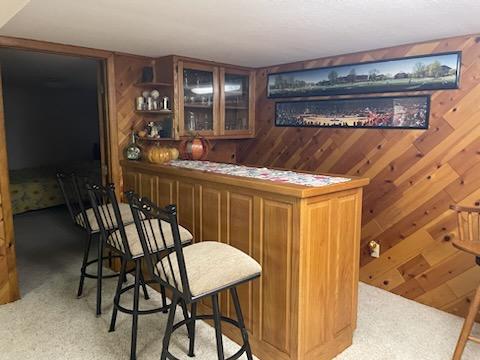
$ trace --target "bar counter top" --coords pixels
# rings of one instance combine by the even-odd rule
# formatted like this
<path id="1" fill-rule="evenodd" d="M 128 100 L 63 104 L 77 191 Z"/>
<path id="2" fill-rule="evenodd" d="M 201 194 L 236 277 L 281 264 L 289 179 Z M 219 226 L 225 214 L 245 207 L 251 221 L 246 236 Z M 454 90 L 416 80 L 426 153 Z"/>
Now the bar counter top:
<path id="1" fill-rule="evenodd" d="M 233 185 L 301 198 L 307 198 L 339 191 L 362 187 L 369 183 L 369 179 L 365 178 L 331 174 L 316 174 L 312 172 L 300 171 L 291 171 L 277 168 L 271 170 L 282 172 L 286 174 L 294 174 L 300 177 L 303 175 L 310 177 L 316 176 L 325 178 L 326 184 L 316 186 L 312 185 L 302 185 L 284 181 L 268 180 L 251 176 L 240 176 L 217 172 L 214 167 L 217 165 L 227 165 L 231 167 L 243 168 L 235 173 L 247 173 L 249 169 L 256 169 L 269 171 L 271 169 L 250 167 L 239 165 L 214 163 L 206 161 L 185 161 L 179 160 L 164 164 L 153 164 L 142 161 L 136 161 L 124 160 L 120 163 L 125 167 L 152 172 L 159 171 L 168 174 L 188 177 L 194 179 L 204 180 L 207 178 L 210 180 L 228 185 Z M 194 164 L 199 162 L 199 166 Z M 332 183 L 329 183 L 329 178 Z"/>

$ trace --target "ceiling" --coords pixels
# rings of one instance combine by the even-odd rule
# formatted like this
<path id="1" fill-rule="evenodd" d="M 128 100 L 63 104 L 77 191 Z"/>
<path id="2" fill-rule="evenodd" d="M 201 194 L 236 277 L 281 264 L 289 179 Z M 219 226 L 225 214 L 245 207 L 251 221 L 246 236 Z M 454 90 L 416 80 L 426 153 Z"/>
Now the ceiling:
<path id="1" fill-rule="evenodd" d="M 150 56 L 175 54 L 241 65 L 258 67 L 398 45 L 453 36 L 480 33 L 480 0 L 402 0 L 398 1 L 370 0 L 187 0 L 31 0 L 0 29 L 0 35 L 36 39 Z"/>
<path id="2" fill-rule="evenodd" d="M 89 59 L 69 56 L 60 55 L 0 48 L 0 65 L 4 82 L 10 86 L 33 86 L 63 89 L 67 88 L 72 89 L 95 89 L 97 85 L 97 61 Z"/>

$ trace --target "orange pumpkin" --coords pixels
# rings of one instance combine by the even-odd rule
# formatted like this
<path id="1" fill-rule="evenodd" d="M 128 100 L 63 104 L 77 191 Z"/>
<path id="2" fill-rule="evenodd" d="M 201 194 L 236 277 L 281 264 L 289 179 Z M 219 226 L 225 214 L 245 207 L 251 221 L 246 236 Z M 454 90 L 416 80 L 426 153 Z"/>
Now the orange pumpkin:
<path id="1" fill-rule="evenodd" d="M 206 138 L 196 137 L 191 139 L 184 141 L 180 144 L 180 152 L 183 159 L 194 160 L 205 160 L 208 154 L 210 144 Z"/>
<path id="2" fill-rule="evenodd" d="M 179 156 L 179 152 L 178 149 L 174 148 L 170 148 L 168 149 L 170 152 L 170 156 L 171 160 L 177 160 Z"/>
<path id="3" fill-rule="evenodd" d="M 161 164 L 167 162 L 171 159 L 171 155 L 169 150 L 167 148 L 163 147 L 156 146 L 152 146 L 148 149 L 147 154 L 147 159 L 150 163 Z"/>

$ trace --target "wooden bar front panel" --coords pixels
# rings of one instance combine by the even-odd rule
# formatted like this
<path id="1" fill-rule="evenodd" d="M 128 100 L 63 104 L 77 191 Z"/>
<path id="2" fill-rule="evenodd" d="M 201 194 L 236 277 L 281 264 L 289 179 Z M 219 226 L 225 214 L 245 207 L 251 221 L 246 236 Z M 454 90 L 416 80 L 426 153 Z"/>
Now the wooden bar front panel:
<path id="1" fill-rule="evenodd" d="M 255 258 L 262 266 L 262 277 L 239 287 L 240 298 L 254 353 L 262 360 L 277 360 L 330 359 L 350 345 L 356 324 L 359 238 L 361 203 L 361 187 L 310 197 L 302 198 L 210 181 L 207 173 L 201 180 L 169 173 L 162 173 L 161 168 L 154 171 L 140 167 L 124 168 L 125 190 L 130 188 L 143 195 L 152 194 L 163 206 L 172 199 L 177 203 L 179 222 L 194 234 L 196 241 L 220 241 L 235 247 Z M 229 295 L 225 293 L 221 297 L 222 312 L 235 319 L 234 309 Z M 223 333 L 240 343 L 241 339 L 239 331 L 225 324 Z M 211 312 L 210 300 L 204 300 L 199 307 L 200 312 Z"/>

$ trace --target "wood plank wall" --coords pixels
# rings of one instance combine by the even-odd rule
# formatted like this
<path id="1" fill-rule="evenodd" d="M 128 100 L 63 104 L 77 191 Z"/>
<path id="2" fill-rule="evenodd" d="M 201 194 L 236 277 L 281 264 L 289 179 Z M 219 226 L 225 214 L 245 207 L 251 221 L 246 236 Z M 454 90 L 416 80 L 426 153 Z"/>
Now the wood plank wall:
<path id="1" fill-rule="evenodd" d="M 466 36 L 309 61 L 260 69 L 257 73 L 256 139 L 244 142 L 239 149 L 239 162 L 250 164 L 365 176 L 371 178 L 371 184 L 365 189 L 362 231 L 361 280 L 365 282 L 428 305 L 464 316 L 475 288 L 480 282 L 480 267 L 474 265 L 474 257 L 458 251 L 451 245 L 451 239 L 456 236 L 455 219 L 447 207 L 451 204 L 480 205 L 480 36 Z M 266 75 L 270 72 L 309 68 L 451 51 L 462 50 L 461 84 L 458 90 L 427 92 L 432 94 L 430 126 L 427 131 L 278 128 L 274 127 L 274 102 L 266 98 Z M 381 243 L 381 257 L 375 260 L 368 255 L 367 243 L 373 239 Z"/>

